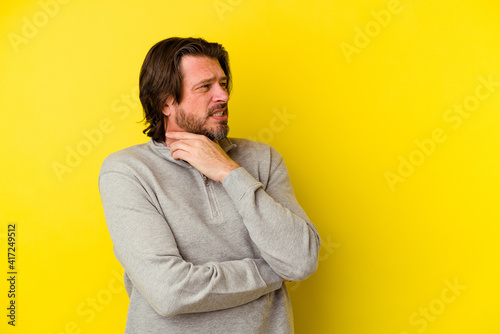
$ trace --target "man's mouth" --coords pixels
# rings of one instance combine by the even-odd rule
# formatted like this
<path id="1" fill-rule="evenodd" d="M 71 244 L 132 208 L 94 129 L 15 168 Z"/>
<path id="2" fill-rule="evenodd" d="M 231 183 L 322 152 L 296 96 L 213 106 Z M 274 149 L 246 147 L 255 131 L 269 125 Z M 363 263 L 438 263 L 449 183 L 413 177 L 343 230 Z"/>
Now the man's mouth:
<path id="1" fill-rule="evenodd" d="M 212 119 L 213 119 L 219 122 L 227 122 L 228 116 L 227 118 L 226 108 L 223 109 L 219 109 L 214 113 L 210 115 Z"/>
<path id="2" fill-rule="evenodd" d="M 214 116 L 219 117 L 224 115 L 224 111 L 226 110 L 221 110 L 223 111 L 219 111 L 217 112 L 212 114 L 211 116 Z"/>
<path id="3" fill-rule="evenodd" d="M 209 117 L 213 117 L 215 120 L 222 121 L 227 121 L 227 104 L 220 104 L 212 107 L 209 113 Z"/>

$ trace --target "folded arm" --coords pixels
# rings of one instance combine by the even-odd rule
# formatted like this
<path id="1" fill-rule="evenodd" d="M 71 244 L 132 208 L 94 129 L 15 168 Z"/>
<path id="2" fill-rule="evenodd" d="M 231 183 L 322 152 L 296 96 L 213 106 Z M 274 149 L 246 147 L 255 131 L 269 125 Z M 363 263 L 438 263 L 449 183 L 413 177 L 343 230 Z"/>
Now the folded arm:
<path id="1" fill-rule="evenodd" d="M 286 280 L 296 281 L 305 279 L 315 271 L 317 266 L 320 244 L 318 232 L 296 200 L 285 164 L 277 152 L 271 148 L 271 152 L 274 156 L 269 179 L 265 186 L 251 175 L 243 168 L 234 169 L 223 181 L 223 185 L 235 204 L 238 211 L 242 217 L 252 240 L 257 246 L 261 252 L 263 257 L 276 273 Z"/>
<path id="2" fill-rule="evenodd" d="M 252 240 L 262 253 L 263 257 L 276 273 L 286 280 L 302 280 L 308 277 L 316 270 L 319 252 L 320 240 L 318 232 L 296 200 L 286 167 L 282 158 L 276 150 L 268 146 L 268 150 L 270 161 L 269 177 L 265 186 L 242 168 L 225 153 L 217 142 L 213 142 L 204 136 L 185 132 L 166 133 L 167 138 L 176 141 L 170 144 L 172 158 L 186 160 L 195 168 L 212 180 L 221 182 L 233 201 L 246 226 Z M 259 152 L 264 155 L 264 150 Z"/>

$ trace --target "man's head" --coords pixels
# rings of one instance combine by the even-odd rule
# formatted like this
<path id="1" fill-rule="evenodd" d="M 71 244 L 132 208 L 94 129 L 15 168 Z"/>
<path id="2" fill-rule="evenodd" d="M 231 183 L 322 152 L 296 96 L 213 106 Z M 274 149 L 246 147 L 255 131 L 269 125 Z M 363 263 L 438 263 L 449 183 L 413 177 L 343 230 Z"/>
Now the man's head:
<path id="1" fill-rule="evenodd" d="M 220 44 L 208 42 L 199 38 L 179 38 L 175 37 L 161 41 L 152 47 L 145 58 L 140 75 L 140 99 L 144 109 L 146 122 L 150 124 L 144 131 L 147 135 L 160 142 L 165 140 L 165 130 L 172 131 L 186 131 L 205 135 L 213 140 L 219 140 L 225 137 L 229 130 L 227 123 L 227 105 L 231 84 L 231 76 L 227 52 Z"/>

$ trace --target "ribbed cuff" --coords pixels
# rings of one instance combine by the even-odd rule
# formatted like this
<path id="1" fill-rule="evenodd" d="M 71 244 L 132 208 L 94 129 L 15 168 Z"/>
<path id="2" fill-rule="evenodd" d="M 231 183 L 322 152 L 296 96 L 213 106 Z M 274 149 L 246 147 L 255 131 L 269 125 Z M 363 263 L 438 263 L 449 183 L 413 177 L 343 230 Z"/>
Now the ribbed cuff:
<path id="1" fill-rule="evenodd" d="M 254 190 L 263 185 L 258 181 L 243 167 L 239 167 L 228 174 L 224 180 L 223 180 L 222 184 L 225 189 L 230 197 L 232 198 L 235 203 L 239 202 L 246 192 L 250 190 Z"/>

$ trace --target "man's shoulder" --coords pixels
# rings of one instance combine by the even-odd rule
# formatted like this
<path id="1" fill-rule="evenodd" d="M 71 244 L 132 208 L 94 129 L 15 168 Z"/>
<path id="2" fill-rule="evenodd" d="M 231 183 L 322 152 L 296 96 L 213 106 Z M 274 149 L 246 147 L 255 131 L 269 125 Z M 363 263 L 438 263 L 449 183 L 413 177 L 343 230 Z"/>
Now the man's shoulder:
<path id="1" fill-rule="evenodd" d="M 266 143 L 244 138 L 237 138 L 231 137 L 227 139 L 231 142 L 231 143 L 236 145 L 237 149 L 240 150 L 248 151 L 248 150 L 257 152 L 268 153 L 272 151 L 276 151 L 272 146 Z"/>
<path id="2" fill-rule="evenodd" d="M 147 142 L 145 143 L 139 144 L 124 148 L 110 154 L 106 157 L 101 167 L 101 173 L 112 171 L 123 172 L 133 166 L 143 164 L 148 160 L 151 159 L 151 153 L 152 153 L 150 148 L 151 142 Z"/>
<path id="3" fill-rule="evenodd" d="M 266 143 L 243 138 L 227 138 L 231 143 L 235 145 L 234 151 L 232 153 L 236 156 L 245 158 L 245 160 L 250 161 L 254 163 L 269 163 L 273 160 L 282 160 L 280 153 L 270 145 Z"/>

